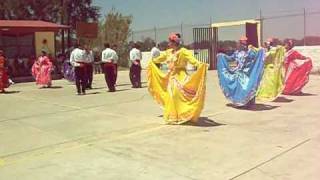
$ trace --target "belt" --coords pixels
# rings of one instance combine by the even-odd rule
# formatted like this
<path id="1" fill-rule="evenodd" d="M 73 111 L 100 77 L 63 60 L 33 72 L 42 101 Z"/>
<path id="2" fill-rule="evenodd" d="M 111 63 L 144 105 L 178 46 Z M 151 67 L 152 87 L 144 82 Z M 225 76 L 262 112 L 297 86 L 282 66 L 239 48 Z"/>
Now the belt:
<path id="1" fill-rule="evenodd" d="M 186 70 L 186 68 L 184 67 L 174 67 L 175 70 Z"/>
<path id="2" fill-rule="evenodd" d="M 102 64 L 105 66 L 109 66 L 107 67 L 112 66 L 113 66 L 115 65 L 111 62 L 106 62 Z"/>

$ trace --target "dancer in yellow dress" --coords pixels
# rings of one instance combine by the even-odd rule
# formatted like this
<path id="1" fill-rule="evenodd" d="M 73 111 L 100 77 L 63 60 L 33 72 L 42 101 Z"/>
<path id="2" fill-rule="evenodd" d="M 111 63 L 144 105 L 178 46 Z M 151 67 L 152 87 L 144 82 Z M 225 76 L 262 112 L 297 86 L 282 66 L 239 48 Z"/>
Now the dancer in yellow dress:
<path id="1" fill-rule="evenodd" d="M 268 40 L 270 41 L 269 43 L 270 47 L 268 47 L 269 51 L 266 54 L 264 72 L 260 86 L 257 92 L 257 100 L 264 101 L 274 101 L 282 93 L 284 85 L 284 74 L 285 70 L 284 69 L 285 49 L 283 46 L 279 46 L 273 47 L 272 40 Z"/>
<path id="2" fill-rule="evenodd" d="M 168 124 L 181 124 L 188 121 L 197 122 L 204 105 L 206 86 L 206 79 L 207 65 L 200 62 L 194 58 L 192 52 L 181 46 L 181 36 L 177 33 L 172 33 L 169 37 L 169 44 L 170 48 L 157 57 L 152 59 L 149 64 L 147 73 L 148 79 L 148 89 L 150 93 L 154 98 L 164 109 L 164 118 Z M 189 75 L 186 70 L 186 65 L 189 63 L 197 67 L 197 71 Z M 157 67 L 155 63 L 166 63 L 168 67 L 168 72 L 164 73 Z"/>

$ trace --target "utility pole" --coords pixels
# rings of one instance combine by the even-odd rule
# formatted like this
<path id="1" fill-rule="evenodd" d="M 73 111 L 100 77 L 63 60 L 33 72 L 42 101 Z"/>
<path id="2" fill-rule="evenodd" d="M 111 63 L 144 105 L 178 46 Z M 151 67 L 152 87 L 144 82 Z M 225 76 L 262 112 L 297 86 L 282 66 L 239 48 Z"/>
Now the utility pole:
<path id="1" fill-rule="evenodd" d="M 154 34 L 155 38 L 154 36 L 155 39 L 154 40 L 157 45 L 157 30 L 155 25 L 154 30 Z"/>
<path id="2" fill-rule="evenodd" d="M 262 9 L 260 9 L 260 46 L 264 45 L 263 44 L 263 31 L 264 33 L 263 28 L 264 28 L 263 24 L 263 20 Z"/>
<path id="3" fill-rule="evenodd" d="M 133 30 L 131 34 L 132 34 L 131 38 L 132 36 L 132 42 L 134 42 L 134 32 Z"/>
<path id="4" fill-rule="evenodd" d="M 304 8 L 304 46 L 306 46 L 306 8 Z"/>
<path id="5" fill-rule="evenodd" d="M 181 37 L 183 40 L 183 23 L 182 21 L 180 29 L 181 27 L 180 31 L 181 29 Z M 184 43 L 183 42 L 183 44 L 184 44 Z"/>
<path id="6" fill-rule="evenodd" d="M 65 37 L 64 39 L 65 33 L 63 28 L 61 31 L 61 42 L 62 54 L 66 53 L 65 52 Z M 61 6 L 60 10 L 61 20 L 61 24 L 64 25 L 64 0 L 61 0 Z"/>
<path id="7" fill-rule="evenodd" d="M 68 49 L 70 49 L 71 45 L 71 29 L 68 29 L 67 44 Z M 67 25 L 71 27 L 72 29 L 72 25 L 70 23 L 70 12 L 67 12 Z"/>

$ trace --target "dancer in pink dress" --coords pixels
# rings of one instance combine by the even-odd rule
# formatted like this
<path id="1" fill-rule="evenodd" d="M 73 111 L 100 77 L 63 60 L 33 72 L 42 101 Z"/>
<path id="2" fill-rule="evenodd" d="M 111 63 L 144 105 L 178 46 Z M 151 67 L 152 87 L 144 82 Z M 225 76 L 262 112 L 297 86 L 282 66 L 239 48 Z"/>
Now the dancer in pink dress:
<path id="1" fill-rule="evenodd" d="M 52 69 L 52 64 L 50 60 L 47 56 L 45 51 L 43 49 L 42 54 L 38 59 L 37 59 L 32 67 L 32 75 L 34 76 L 37 85 L 41 85 L 42 88 L 47 88 L 51 87 L 52 83 L 52 79 L 51 75 Z"/>

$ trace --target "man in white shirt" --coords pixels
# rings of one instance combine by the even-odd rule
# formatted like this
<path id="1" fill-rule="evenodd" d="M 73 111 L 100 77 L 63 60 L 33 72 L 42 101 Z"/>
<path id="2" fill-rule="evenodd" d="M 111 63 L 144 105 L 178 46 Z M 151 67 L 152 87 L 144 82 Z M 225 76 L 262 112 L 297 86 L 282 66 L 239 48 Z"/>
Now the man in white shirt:
<path id="1" fill-rule="evenodd" d="M 87 86 L 85 86 L 89 89 L 92 89 L 93 73 L 93 66 L 94 58 L 92 50 L 90 50 L 89 46 L 86 45 L 85 48 L 85 53 L 84 53 L 86 64 L 86 72 L 87 78 L 86 76 L 87 81 L 85 82 L 87 82 Z"/>
<path id="2" fill-rule="evenodd" d="M 156 57 L 160 56 L 161 51 L 160 51 L 158 47 L 160 45 L 155 45 L 151 50 L 151 54 L 152 58 L 156 58 Z"/>
<path id="3" fill-rule="evenodd" d="M 109 43 L 105 43 L 105 50 L 102 51 L 101 58 L 103 69 L 105 76 L 105 80 L 107 84 L 109 91 L 110 92 L 114 92 L 116 91 L 115 86 L 115 66 L 114 64 L 117 60 L 118 62 L 118 57 L 116 53 L 113 49 L 110 48 L 110 44 Z"/>
<path id="4" fill-rule="evenodd" d="M 158 57 L 159 55 L 160 57 L 161 52 L 158 47 L 160 45 L 156 45 L 154 42 L 154 47 L 152 48 L 150 54 L 151 52 L 151 57 L 154 58 Z M 159 69 L 161 66 L 160 62 L 159 64 L 156 64 Z"/>
<path id="5" fill-rule="evenodd" d="M 71 52 L 70 59 L 70 64 L 74 67 L 75 73 L 76 84 L 77 90 L 78 95 L 85 94 L 87 93 L 85 91 L 87 86 L 86 80 L 87 82 L 86 73 L 86 67 L 85 52 L 79 43 L 75 47 L 75 49 Z"/>
<path id="6" fill-rule="evenodd" d="M 130 52 L 130 60 L 132 63 L 131 62 L 130 73 L 130 80 L 132 84 L 132 88 L 141 88 L 141 67 L 140 60 L 142 59 L 142 55 L 140 49 L 139 51 L 140 47 L 136 42 Z"/>

